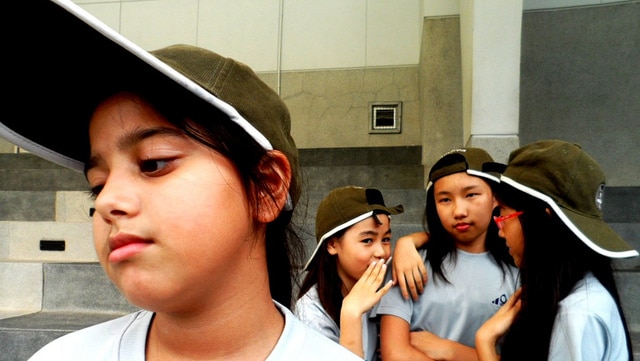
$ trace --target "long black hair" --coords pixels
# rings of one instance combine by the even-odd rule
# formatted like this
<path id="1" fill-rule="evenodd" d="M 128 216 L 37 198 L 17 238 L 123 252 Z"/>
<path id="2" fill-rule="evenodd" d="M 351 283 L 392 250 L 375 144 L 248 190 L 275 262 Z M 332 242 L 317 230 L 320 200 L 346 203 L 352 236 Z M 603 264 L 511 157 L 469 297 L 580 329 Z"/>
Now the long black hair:
<path id="1" fill-rule="evenodd" d="M 518 217 L 521 224 L 524 237 L 523 259 L 519 265 L 522 289 L 522 307 L 514 322 L 505 337 L 501 349 L 501 360 L 544 360 L 548 359 L 552 330 L 559 302 L 567 296 L 581 279 L 589 272 L 593 274 L 611 295 L 614 300 L 623 323 L 626 338 L 629 360 L 632 360 L 632 351 L 628 328 L 621 305 L 620 299 L 616 286 L 610 259 L 593 251 L 579 239 L 545 203 L 506 184 L 501 184 L 497 190 L 496 197 L 500 203 L 524 213 Z"/>
<path id="2" fill-rule="evenodd" d="M 298 294 L 298 299 L 304 296 L 316 283 L 320 302 L 325 310 L 338 326 L 340 324 L 340 314 L 343 301 L 343 292 L 344 286 L 337 269 L 337 258 L 329 253 L 326 248 L 326 244 L 331 241 L 342 237 L 350 227 L 348 227 L 337 232 L 325 240 L 315 256 L 300 286 Z"/>

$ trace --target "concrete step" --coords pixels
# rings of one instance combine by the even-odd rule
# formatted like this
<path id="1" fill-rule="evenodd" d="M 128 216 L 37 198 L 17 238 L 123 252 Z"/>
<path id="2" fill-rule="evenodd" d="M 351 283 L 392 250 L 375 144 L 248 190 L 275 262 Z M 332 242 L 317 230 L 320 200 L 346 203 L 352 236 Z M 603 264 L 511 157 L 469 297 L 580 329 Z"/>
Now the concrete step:
<path id="1" fill-rule="evenodd" d="M 60 191 L 87 190 L 87 183 L 83 174 L 60 166 L 29 153 L 14 154 L 0 153 L 0 191 Z"/>
<path id="2" fill-rule="evenodd" d="M 108 279 L 98 263 L 56 263 L 30 264 L 0 263 L 0 271 L 3 294 L 14 296 L 14 304 L 1 306 L 0 313 L 0 336 L 0 361 L 8 361 L 25 360 L 40 348 L 52 340 L 72 331 L 114 318 L 138 309 L 130 305 Z M 43 279 L 38 285 L 33 279 L 39 277 Z M 11 280 L 19 278 L 17 282 Z"/>

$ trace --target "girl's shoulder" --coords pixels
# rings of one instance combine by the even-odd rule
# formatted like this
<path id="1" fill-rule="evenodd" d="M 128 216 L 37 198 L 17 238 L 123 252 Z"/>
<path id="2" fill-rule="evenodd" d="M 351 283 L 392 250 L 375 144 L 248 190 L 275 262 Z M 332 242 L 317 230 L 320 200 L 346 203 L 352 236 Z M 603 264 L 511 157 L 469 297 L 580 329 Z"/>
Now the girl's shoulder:
<path id="1" fill-rule="evenodd" d="M 335 326 L 335 323 L 323 307 L 318 295 L 317 287 L 314 285 L 301 297 L 296 301 L 293 310 L 294 315 L 305 323 L 316 323 L 320 324 L 329 323 Z"/>
<path id="2" fill-rule="evenodd" d="M 559 302 L 559 312 L 563 312 L 576 311 L 589 313 L 594 312 L 598 313 L 606 310 L 617 309 L 615 301 L 611 295 L 593 274 L 589 273 L 579 281 L 578 281 L 570 293 L 564 299 Z"/>
<path id="3" fill-rule="evenodd" d="M 153 316 L 152 312 L 141 310 L 67 334 L 51 342 L 39 350 L 28 360 L 33 361 L 57 359 L 63 359 L 67 361 L 80 360 L 118 360 L 118 354 L 125 353 L 131 355 L 130 361 L 143 361 L 147 332 Z M 121 342 L 126 339 L 126 342 Z"/>
<path id="4" fill-rule="evenodd" d="M 354 354 L 336 342 L 311 328 L 295 317 L 291 311 L 276 303 L 276 304 L 285 317 L 285 328 L 277 344 L 272 353 L 267 360 L 269 361 L 298 359 L 311 361 L 332 359 L 349 361 L 354 360 L 362 360 Z"/>

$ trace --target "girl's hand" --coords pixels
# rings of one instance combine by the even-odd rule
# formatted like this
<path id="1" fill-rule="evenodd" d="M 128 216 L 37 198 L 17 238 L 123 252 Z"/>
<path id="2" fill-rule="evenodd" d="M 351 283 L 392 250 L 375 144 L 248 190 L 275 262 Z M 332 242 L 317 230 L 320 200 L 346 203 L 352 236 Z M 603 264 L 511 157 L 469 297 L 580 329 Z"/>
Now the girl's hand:
<path id="1" fill-rule="evenodd" d="M 405 299 L 409 299 L 409 293 L 414 300 L 417 300 L 419 296 L 423 291 L 427 281 L 427 274 L 425 266 L 425 261 L 419 254 L 417 249 L 427 243 L 429 235 L 425 232 L 417 232 L 399 238 L 396 243 L 393 255 L 392 272 L 393 281 L 399 285 L 402 294 Z"/>
<path id="2" fill-rule="evenodd" d="M 385 260 L 382 259 L 370 264 L 364 273 L 344 298 L 340 315 L 340 344 L 362 358 L 364 357 L 364 352 L 362 342 L 362 315 L 371 309 L 389 290 L 393 285 L 392 279 L 382 287 L 380 287 L 384 280 L 387 267 Z"/>
<path id="3" fill-rule="evenodd" d="M 353 315 L 357 314 L 360 316 L 371 309 L 389 290 L 393 285 L 392 279 L 382 287 L 381 286 L 384 281 L 387 268 L 386 261 L 382 259 L 370 264 L 365 272 L 355 284 L 348 294 L 343 300 L 342 313 L 346 312 Z"/>
<path id="4" fill-rule="evenodd" d="M 476 333 L 476 350 L 478 354 L 479 360 L 486 361 L 492 361 L 500 359 L 496 351 L 496 341 L 507 332 L 521 308 L 522 302 L 520 298 L 522 290 L 520 287 L 500 309 L 479 328 Z"/>

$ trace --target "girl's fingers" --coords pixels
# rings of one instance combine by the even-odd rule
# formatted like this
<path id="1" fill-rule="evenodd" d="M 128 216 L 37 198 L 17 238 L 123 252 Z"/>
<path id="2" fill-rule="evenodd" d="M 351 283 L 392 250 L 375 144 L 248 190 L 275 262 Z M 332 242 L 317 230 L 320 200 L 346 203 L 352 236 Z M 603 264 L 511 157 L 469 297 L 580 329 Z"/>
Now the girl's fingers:
<path id="1" fill-rule="evenodd" d="M 395 283 L 393 280 L 389 280 L 381 287 L 375 292 L 378 301 L 388 292 Z"/>
<path id="2" fill-rule="evenodd" d="M 377 289 L 381 285 L 384 280 L 387 268 L 387 266 L 384 260 L 377 260 L 379 261 L 372 262 L 365 271 L 360 280 L 368 284 L 373 288 Z"/>

